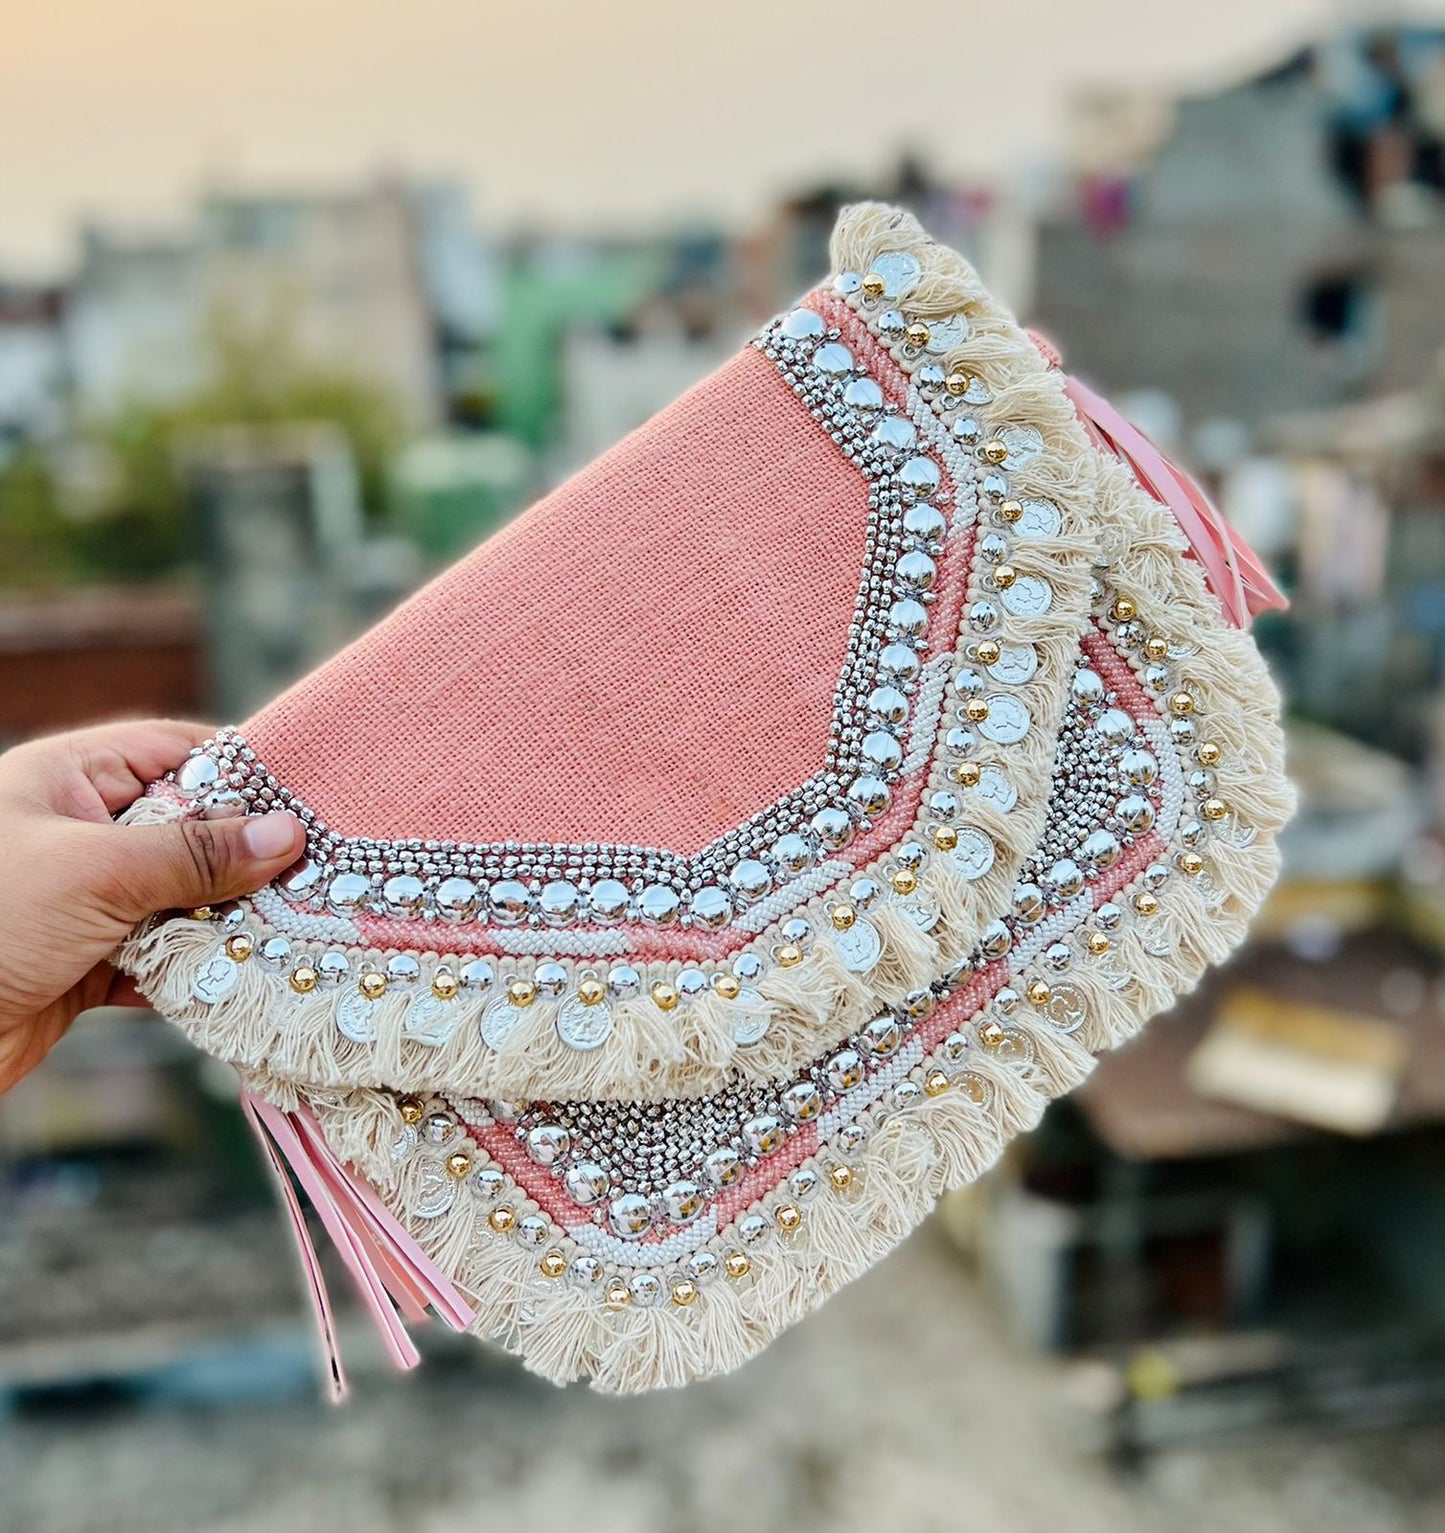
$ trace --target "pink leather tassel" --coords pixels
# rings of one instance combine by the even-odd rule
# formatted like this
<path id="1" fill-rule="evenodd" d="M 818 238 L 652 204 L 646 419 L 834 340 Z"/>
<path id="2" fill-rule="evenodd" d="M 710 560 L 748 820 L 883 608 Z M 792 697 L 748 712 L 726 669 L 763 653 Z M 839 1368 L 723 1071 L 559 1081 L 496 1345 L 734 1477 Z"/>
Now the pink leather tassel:
<path id="1" fill-rule="evenodd" d="M 1141 486 L 1174 513 L 1229 621 L 1238 628 L 1249 628 L 1252 618 L 1265 610 L 1286 610 L 1289 604 L 1256 555 L 1230 525 L 1195 481 L 1167 459 L 1147 437 L 1104 399 L 1073 376 L 1065 375 L 1065 389 L 1081 420 L 1096 442 L 1128 464 Z M 1033 341 L 1051 367 L 1061 368 L 1060 355 L 1046 339 L 1030 331 Z"/>
<path id="2" fill-rule="evenodd" d="M 318 1324 L 328 1375 L 328 1392 L 333 1400 L 341 1400 L 347 1389 L 330 1301 L 321 1267 L 291 1178 L 293 1174 L 311 1201 L 352 1276 L 394 1363 L 405 1370 L 416 1366 L 420 1357 L 396 1310 L 415 1323 L 426 1319 L 429 1306 L 457 1331 L 469 1327 L 474 1315 L 454 1288 L 385 1207 L 373 1189 L 337 1159 L 309 1111 L 284 1112 L 253 1093 L 242 1092 L 242 1109 L 261 1143 L 289 1213 Z"/>

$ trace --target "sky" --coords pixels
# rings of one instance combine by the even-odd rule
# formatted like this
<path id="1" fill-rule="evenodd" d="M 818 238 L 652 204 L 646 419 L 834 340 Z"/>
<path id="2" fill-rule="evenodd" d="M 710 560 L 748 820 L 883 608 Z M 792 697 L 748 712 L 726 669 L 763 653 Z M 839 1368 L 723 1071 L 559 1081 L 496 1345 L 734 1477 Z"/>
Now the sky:
<path id="1" fill-rule="evenodd" d="M 744 225 L 780 194 L 828 176 L 869 175 L 912 144 L 938 172 L 1009 177 L 1061 151 L 1071 94 L 1105 85 L 1200 90 L 1258 66 L 1342 13 L 1374 10 L 1368 0 L 1214 0 L 1204 5 L 1152 0 L 925 0 L 717 0 L 184 0 L 3 0 L 0 18 L 0 270 L 40 272 L 65 262 L 81 217 L 106 217 L 136 228 L 175 219 L 202 186 L 322 188 L 382 170 L 458 176 L 491 227 L 634 227 L 690 218 Z M 1445 17 L 1445 0 L 1411 10 Z"/>

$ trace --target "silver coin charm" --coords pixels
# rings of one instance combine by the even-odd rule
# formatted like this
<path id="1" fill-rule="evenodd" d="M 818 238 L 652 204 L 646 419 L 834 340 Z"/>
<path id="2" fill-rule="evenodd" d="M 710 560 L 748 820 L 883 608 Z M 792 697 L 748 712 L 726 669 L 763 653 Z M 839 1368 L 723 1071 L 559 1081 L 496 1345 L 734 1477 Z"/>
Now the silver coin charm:
<path id="1" fill-rule="evenodd" d="M 587 1006 L 577 997 L 573 996 L 564 1001 L 558 1009 L 556 1028 L 559 1038 L 571 1048 L 584 1052 L 600 1047 L 610 1036 L 613 1025 L 611 1009 L 603 1002 Z"/>
<path id="2" fill-rule="evenodd" d="M 191 990 L 194 997 L 204 1003 L 213 1004 L 225 996 L 234 988 L 239 976 L 239 964 L 223 953 L 217 953 L 201 965 L 193 977 Z"/>
<path id="3" fill-rule="evenodd" d="M 1012 528 L 1015 537 L 1056 537 L 1061 530 L 1062 520 L 1058 508 L 1051 502 L 1043 500 L 1024 500 L 1021 516 Z"/>
<path id="4" fill-rule="evenodd" d="M 884 284 L 884 296 L 890 299 L 896 299 L 917 281 L 921 268 L 917 258 L 907 251 L 889 251 L 880 254 L 872 263 L 871 274 L 881 278 Z"/>
<path id="5" fill-rule="evenodd" d="M 996 681 L 1004 685 L 1013 686 L 1022 685 L 1032 679 L 1038 668 L 1038 657 L 1034 646 L 1029 644 L 1006 644 L 1001 646 L 999 659 L 988 667 L 989 675 Z"/>
<path id="6" fill-rule="evenodd" d="M 1025 617 L 1041 616 L 1051 608 L 1053 600 L 1052 586 L 1044 577 L 1029 575 L 1020 575 L 1011 587 L 1002 592 L 1002 602 L 1007 611 L 1016 616 Z"/>
<path id="7" fill-rule="evenodd" d="M 358 989 L 353 989 L 343 995 L 336 1006 L 335 1019 L 338 1030 L 347 1038 L 359 1044 L 369 1044 L 375 1041 L 375 1020 L 379 1002 L 369 999 Z"/>
<path id="8" fill-rule="evenodd" d="M 1031 721 L 1029 711 L 1022 701 L 1008 694 L 995 694 L 988 697 L 989 715 L 976 726 L 980 735 L 996 744 L 1016 744 L 1027 734 Z"/>
<path id="9" fill-rule="evenodd" d="M 957 843 L 949 854 L 955 865 L 967 880 L 973 881 L 983 877 L 993 866 L 996 856 L 996 850 L 992 839 L 983 832 L 973 827 L 966 827 L 959 830 Z"/>
<path id="10" fill-rule="evenodd" d="M 429 1219 L 439 1217 L 447 1212 L 455 1201 L 458 1183 L 442 1166 L 432 1162 L 426 1162 L 420 1176 L 415 1200 L 411 1211 L 419 1218 Z"/>
<path id="11" fill-rule="evenodd" d="M 1018 802 L 1018 793 L 1016 788 L 999 768 L 990 765 L 981 769 L 978 782 L 971 791 L 978 798 L 989 804 L 1001 813 L 1009 813 Z"/>
<path id="12" fill-rule="evenodd" d="M 926 933 L 932 930 L 938 923 L 941 913 L 936 902 L 927 896 L 916 895 L 912 898 L 895 901 L 895 907 L 907 920 L 921 931 Z"/>
<path id="13" fill-rule="evenodd" d="M 480 1027 L 482 1039 L 491 1049 L 500 1050 L 505 1046 L 507 1040 L 521 1022 L 522 1010 L 506 999 L 498 998 L 488 1006 L 482 1016 Z"/>
<path id="14" fill-rule="evenodd" d="M 882 947 L 881 938 L 876 927 L 869 920 L 858 918 L 847 930 L 834 933 L 835 945 L 847 969 L 854 973 L 866 973 L 875 967 L 881 956 Z"/>
<path id="15" fill-rule="evenodd" d="M 454 1001 L 443 1000 L 433 995 L 423 994 L 412 999 L 406 1011 L 403 1026 L 406 1037 L 415 1042 L 431 1047 L 440 1047 L 449 1042 L 460 1020 L 461 1010 Z"/>
<path id="16" fill-rule="evenodd" d="M 1065 1033 L 1072 1033 L 1082 1025 L 1086 1017 L 1086 1010 L 1082 994 L 1074 985 L 1065 983 L 1051 985 L 1050 997 L 1044 1008 L 1045 1014 L 1056 1029 Z"/>
<path id="17" fill-rule="evenodd" d="M 1038 428 L 1031 425 L 1005 427 L 998 435 L 1008 449 L 1007 463 L 1010 470 L 1014 470 L 1036 459 L 1044 450 L 1044 439 Z"/>
<path id="18" fill-rule="evenodd" d="M 770 1024 L 770 1015 L 767 1004 L 759 992 L 745 986 L 731 1004 L 734 1042 L 742 1048 L 758 1044 L 766 1035 Z"/>

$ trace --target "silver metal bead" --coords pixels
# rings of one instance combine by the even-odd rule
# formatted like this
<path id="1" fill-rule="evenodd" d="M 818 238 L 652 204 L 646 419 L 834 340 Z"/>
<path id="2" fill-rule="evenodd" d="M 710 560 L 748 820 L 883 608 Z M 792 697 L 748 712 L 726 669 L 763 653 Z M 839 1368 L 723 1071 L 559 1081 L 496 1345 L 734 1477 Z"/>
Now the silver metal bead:
<path id="1" fill-rule="evenodd" d="M 886 783 L 879 778 L 871 775 L 864 775 L 855 779 L 848 787 L 847 796 L 868 818 L 874 818 L 886 812 L 891 802 L 891 793 Z"/>
<path id="2" fill-rule="evenodd" d="M 732 901 L 725 890 L 715 885 L 708 885 L 692 894 L 689 908 L 693 921 L 706 929 L 715 930 L 725 926 L 731 918 L 733 911 Z"/>
<path id="3" fill-rule="evenodd" d="M 687 1224 L 696 1220 L 706 1207 L 706 1195 L 699 1183 L 689 1178 L 684 1178 L 670 1183 L 662 1192 L 662 1202 L 668 1218 L 676 1224 Z"/>
<path id="4" fill-rule="evenodd" d="M 852 1089 L 862 1081 L 864 1074 L 863 1058 L 856 1049 L 848 1047 L 838 1051 L 829 1058 L 825 1066 L 825 1071 L 829 1084 L 836 1090 L 842 1092 Z"/>
<path id="5" fill-rule="evenodd" d="M 585 1161 L 569 1167 L 565 1173 L 564 1184 L 570 1197 L 579 1205 L 591 1206 L 606 1196 L 610 1185 L 609 1177 L 605 1168 L 595 1162 Z"/>
<path id="6" fill-rule="evenodd" d="M 615 924 L 626 917 L 630 903 L 629 891 L 620 881 L 613 879 L 602 879 L 593 883 L 588 895 L 588 901 L 595 919 L 602 924 Z"/>
<path id="7" fill-rule="evenodd" d="M 535 1126 L 528 1131 L 525 1143 L 528 1156 L 536 1164 L 546 1166 L 555 1164 L 566 1156 L 571 1146 L 571 1136 L 566 1129 L 557 1124 L 543 1123 Z"/>
<path id="8" fill-rule="evenodd" d="M 772 853 L 773 859 L 779 870 L 789 875 L 798 875 L 810 869 L 816 862 L 816 848 L 810 837 L 793 831 L 782 836 L 773 844 Z"/>
<path id="9" fill-rule="evenodd" d="M 538 895 L 537 908 L 543 919 L 548 925 L 563 926 L 568 924 L 576 917 L 581 897 L 578 888 L 567 880 L 553 880 L 546 883 Z"/>
<path id="10" fill-rule="evenodd" d="M 831 851 L 840 850 L 848 844 L 853 834 L 853 823 L 846 811 L 835 807 L 827 807 L 817 812 L 810 821 L 810 826 L 824 848 Z"/>
<path id="11" fill-rule="evenodd" d="M 795 1082 L 785 1089 L 781 1097 L 782 1110 L 787 1117 L 796 1122 L 807 1122 L 817 1117 L 822 1108 L 823 1098 L 816 1084 L 809 1080 Z"/>
<path id="12" fill-rule="evenodd" d="M 676 891 L 665 885 L 652 885 L 643 891 L 637 902 L 638 913 L 645 922 L 652 926 L 665 927 L 675 924 L 681 912 L 681 900 Z"/>
<path id="13" fill-rule="evenodd" d="M 781 1119 L 772 1114 L 760 1114 L 741 1125 L 741 1135 L 752 1154 L 760 1156 L 770 1154 L 784 1143 L 786 1135 Z"/>
<path id="14" fill-rule="evenodd" d="M 772 875 L 762 862 L 754 858 L 744 858 L 735 864 L 729 875 L 729 883 L 736 898 L 746 903 L 751 903 L 765 896 L 772 888 Z"/>
<path id="15" fill-rule="evenodd" d="M 538 964 L 533 976 L 538 992 L 545 996 L 554 998 L 565 993 L 569 982 L 568 970 L 561 963 L 554 961 L 545 961 Z"/>
<path id="16" fill-rule="evenodd" d="M 530 911 L 531 903 L 529 892 L 524 884 L 514 879 L 505 879 L 492 884 L 488 892 L 488 905 L 491 917 L 497 925 L 512 926 L 523 923 Z"/>
<path id="17" fill-rule="evenodd" d="M 399 918 L 413 918 L 421 912 L 427 890 L 422 880 L 412 875 L 396 875 L 386 881 L 382 889 L 382 897 L 388 913 Z"/>
<path id="18" fill-rule="evenodd" d="M 781 333 L 790 339 L 801 340 L 822 336 L 825 332 L 826 326 L 822 316 L 813 310 L 801 307 L 791 311 L 784 317 L 779 326 Z"/>
<path id="19" fill-rule="evenodd" d="M 462 877 L 449 877 L 440 882 L 435 891 L 434 902 L 438 917 L 451 922 L 460 922 L 468 920 L 475 914 L 479 895 L 478 885 L 470 879 Z"/>
<path id="20" fill-rule="evenodd" d="M 649 1199 L 637 1193 L 624 1193 L 610 1200 L 607 1211 L 608 1223 L 613 1233 L 622 1239 L 633 1240 L 641 1239 L 653 1225 L 654 1211 Z"/>
<path id="21" fill-rule="evenodd" d="M 363 874 L 349 872 L 338 874 L 332 878 L 327 890 L 327 903 L 332 910 L 342 915 L 351 915 L 363 907 L 369 896 L 371 887 L 369 879 Z"/>

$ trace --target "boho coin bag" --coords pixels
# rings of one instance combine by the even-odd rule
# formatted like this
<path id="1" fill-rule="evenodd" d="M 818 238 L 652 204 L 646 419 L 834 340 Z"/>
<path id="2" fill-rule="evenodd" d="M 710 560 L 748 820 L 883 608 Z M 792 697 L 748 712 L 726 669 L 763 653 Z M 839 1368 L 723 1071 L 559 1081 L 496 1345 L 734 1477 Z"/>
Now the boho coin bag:
<path id="1" fill-rule="evenodd" d="M 402 1364 L 417 1357 L 401 1322 L 427 1310 L 503 1344 L 545 1377 L 634 1392 L 732 1369 L 904 1238 L 945 1190 L 975 1178 L 1061 1094 L 1233 949 L 1277 873 L 1276 835 L 1290 808 L 1275 693 L 1246 625 L 1279 595 L 1197 488 L 1008 315 L 963 260 L 894 209 L 866 204 L 844 211 L 833 238 L 834 275 L 724 366 L 239 729 L 221 731 L 127 813 L 133 821 L 295 810 L 307 827 L 307 856 L 273 884 L 229 907 L 157 917 L 119 955 L 157 1009 L 243 1077 L 245 1102 L 296 1219 L 339 1390 L 329 1309 L 292 1180 L 310 1198 Z"/>

